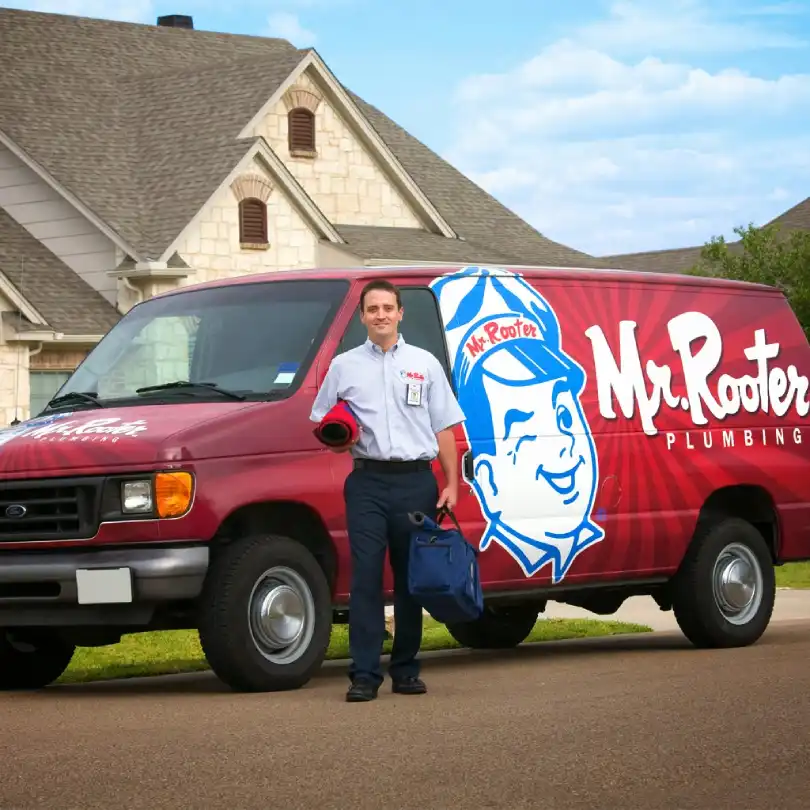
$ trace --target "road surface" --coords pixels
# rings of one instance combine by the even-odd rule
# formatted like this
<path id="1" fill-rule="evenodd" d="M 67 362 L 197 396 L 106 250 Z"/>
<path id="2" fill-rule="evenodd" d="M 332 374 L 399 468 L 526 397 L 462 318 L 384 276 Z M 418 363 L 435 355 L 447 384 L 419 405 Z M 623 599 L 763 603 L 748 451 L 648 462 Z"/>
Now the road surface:
<path id="1" fill-rule="evenodd" d="M 374 704 L 346 704 L 342 699 L 347 683 L 344 666 L 327 666 L 309 686 L 296 692 L 268 695 L 234 695 L 209 674 L 57 688 L 33 694 L 0 695 L 0 809 L 49 808 L 61 810 L 164 810 L 303 808 L 422 810 L 497 808 L 544 810 L 713 809 L 790 810 L 810 807 L 810 761 L 807 756 L 810 715 L 810 622 L 787 620 L 773 623 L 758 645 L 742 650 L 696 651 L 676 632 L 528 646 L 508 653 L 445 653 L 426 657 L 423 671 L 431 692 L 425 696 L 393 696 L 387 683 Z"/>

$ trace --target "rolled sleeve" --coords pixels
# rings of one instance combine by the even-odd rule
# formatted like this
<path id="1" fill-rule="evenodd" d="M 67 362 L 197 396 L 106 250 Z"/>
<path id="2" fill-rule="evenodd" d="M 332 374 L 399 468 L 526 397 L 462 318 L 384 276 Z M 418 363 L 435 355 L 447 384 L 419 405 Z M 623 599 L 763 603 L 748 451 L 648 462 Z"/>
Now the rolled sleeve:
<path id="1" fill-rule="evenodd" d="M 428 405 L 432 429 L 436 434 L 465 421 L 465 415 L 457 400 L 441 366 L 437 364 L 431 385 Z"/>
<path id="2" fill-rule="evenodd" d="M 312 422 L 319 423 L 333 407 L 337 404 L 339 392 L 339 366 L 333 361 L 322 384 L 317 394 L 309 417 Z"/>

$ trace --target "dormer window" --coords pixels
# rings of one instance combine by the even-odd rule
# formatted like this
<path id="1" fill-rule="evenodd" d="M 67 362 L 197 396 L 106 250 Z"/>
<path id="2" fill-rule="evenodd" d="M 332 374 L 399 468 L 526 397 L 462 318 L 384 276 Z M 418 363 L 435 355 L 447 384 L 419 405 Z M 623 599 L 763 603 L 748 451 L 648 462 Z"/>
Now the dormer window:
<path id="1" fill-rule="evenodd" d="M 264 245 L 268 244 L 267 223 L 267 206 L 262 200 L 255 198 L 245 198 L 239 204 L 240 242 L 244 245 Z"/>
<path id="2" fill-rule="evenodd" d="M 298 107 L 291 110 L 288 114 L 288 146 L 291 154 L 311 154 L 315 152 L 316 145 L 315 132 L 315 114 L 310 110 L 303 107 Z"/>

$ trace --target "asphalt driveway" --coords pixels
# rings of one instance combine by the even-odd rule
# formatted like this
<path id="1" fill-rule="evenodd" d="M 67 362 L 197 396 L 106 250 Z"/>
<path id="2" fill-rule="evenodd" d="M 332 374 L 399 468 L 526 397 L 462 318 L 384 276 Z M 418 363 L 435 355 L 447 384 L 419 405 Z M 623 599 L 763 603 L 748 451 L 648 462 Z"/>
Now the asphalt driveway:
<path id="1" fill-rule="evenodd" d="M 741 650 L 695 651 L 675 632 L 538 645 L 498 654 L 460 652 L 427 656 L 423 667 L 430 694 L 417 697 L 391 695 L 387 685 L 373 704 L 346 704 L 342 700 L 347 681 L 343 665 L 330 665 L 304 690 L 274 695 L 234 695 L 209 674 L 54 688 L 35 694 L 0 695 L 0 809 L 13 810 L 47 807 L 61 810 L 221 808 L 240 810 L 278 808 L 385 808 L 430 810 L 492 808 L 647 810 L 696 808 L 766 810 L 808 807 L 807 749 L 810 621 L 777 621 L 756 646 Z"/>

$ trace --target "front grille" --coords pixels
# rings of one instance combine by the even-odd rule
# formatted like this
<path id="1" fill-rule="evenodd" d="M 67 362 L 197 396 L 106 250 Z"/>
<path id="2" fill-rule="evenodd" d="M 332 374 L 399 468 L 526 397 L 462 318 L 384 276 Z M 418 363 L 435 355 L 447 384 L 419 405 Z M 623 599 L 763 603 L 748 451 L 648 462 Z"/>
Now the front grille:
<path id="1" fill-rule="evenodd" d="M 101 480 L 83 479 L 43 479 L 35 481 L 0 482 L 0 542 L 40 541 L 66 539 L 79 539 L 93 536 L 97 529 L 97 505 Z"/>

